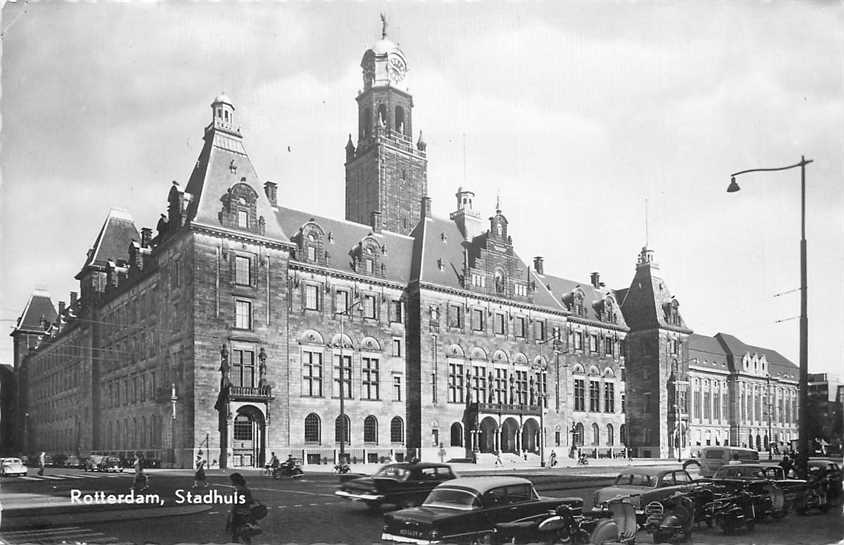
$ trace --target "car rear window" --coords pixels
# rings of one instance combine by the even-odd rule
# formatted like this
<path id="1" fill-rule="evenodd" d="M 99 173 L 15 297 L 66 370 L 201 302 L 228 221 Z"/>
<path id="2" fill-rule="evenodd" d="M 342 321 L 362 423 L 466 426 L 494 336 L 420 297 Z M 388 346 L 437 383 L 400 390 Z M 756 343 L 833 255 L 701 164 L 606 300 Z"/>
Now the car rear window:
<path id="1" fill-rule="evenodd" d="M 478 508 L 480 505 L 477 496 L 466 490 L 439 487 L 432 490 L 422 505 L 464 510 L 470 510 Z"/>
<path id="2" fill-rule="evenodd" d="M 707 459 L 719 459 L 723 457 L 724 451 L 722 450 L 709 450 L 704 453 L 704 458 Z"/>
<path id="3" fill-rule="evenodd" d="M 404 466 L 392 465 L 382 467 L 373 477 L 390 478 L 398 480 L 402 480 L 406 478 L 409 472 Z"/>
<path id="4" fill-rule="evenodd" d="M 653 475 L 639 474 L 634 474 L 622 474 L 617 477 L 615 484 L 623 485 L 642 486 L 651 487 L 655 486 L 655 478 Z"/>

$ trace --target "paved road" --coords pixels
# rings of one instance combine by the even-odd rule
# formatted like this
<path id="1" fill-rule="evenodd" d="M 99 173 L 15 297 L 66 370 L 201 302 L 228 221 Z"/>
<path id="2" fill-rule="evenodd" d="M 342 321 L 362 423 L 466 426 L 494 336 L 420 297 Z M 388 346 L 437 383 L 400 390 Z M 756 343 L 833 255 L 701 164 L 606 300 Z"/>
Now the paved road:
<path id="1" fill-rule="evenodd" d="M 255 497 L 270 507 L 269 515 L 261 524 L 264 532 L 254 543 L 347 543 L 351 545 L 368 545 L 379 542 L 382 526 L 382 514 L 369 511 L 363 506 L 337 498 L 333 493 L 337 485 L 336 475 L 311 474 L 300 480 L 273 480 L 255 475 L 246 477 Z M 85 523 L 24 529 L 12 532 L 0 531 L 0 538 L 12 545 L 30 543 L 57 545 L 63 542 L 113 545 L 154 543 L 164 545 L 180 543 L 227 543 L 224 527 L 228 506 L 219 506 L 200 514 L 164 518 L 98 523 Z M 780 522 L 760 524 L 752 534 L 725 536 L 718 530 L 701 529 L 695 533 L 693 542 L 700 544 L 722 544 L 771 543 L 817 545 L 837 542 L 844 537 L 844 516 L 840 507 L 827 514 L 802 517 L 793 515 Z M 51 474 L 55 478 L 32 480 L 9 479 L 3 482 L 3 493 L 26 492 L 61 495 L 75 487 L 87 489 L 125 490 L 131 482 L 131 475 L 87 475 L 80 472 L 64 471 Z M 554 497 L 575 496 L 583 497 L 588 505 L 593 491 L 607 481 L 570 474 L 565 476 L 543 473 L 531 476 L 541 494 Z M 192 483 L 190 473 L 152 473 L 152 484 L 164 494 L 179 488 L 189 488 Z M 209 476 L 211 486 L 222 493 L 229 489 L 226 475 Z M 651 543 L 650 537 L 642 534 L 638 542 Z"/>

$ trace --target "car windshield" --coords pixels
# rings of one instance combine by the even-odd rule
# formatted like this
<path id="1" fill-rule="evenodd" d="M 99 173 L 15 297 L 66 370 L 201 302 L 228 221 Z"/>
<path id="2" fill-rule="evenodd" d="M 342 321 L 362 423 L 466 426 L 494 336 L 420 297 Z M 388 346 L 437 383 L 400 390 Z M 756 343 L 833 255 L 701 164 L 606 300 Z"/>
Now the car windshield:
<path id="1" fill-rule="evenodd" d="M 618 476 L 615 482 L 616 485 L 625 485 L 633 486 L 654 487 L 656 484 L 656 476 L 644 474 L 629 473 L 627 474 L 622 474 Z"/>
<path id="2" fill-rule="evenodd" d="M 410 472 L 404 466 L 394 465 L 388 465 L 381 468 L 378 472 L 374 474 L 374 477 L 383 478 L 388 478 L 398 480 L 402 480 L 406 479 Z"/>
<path id="3" fill-rule="evenodd" d="M 1 461 L 5 465 L 21 464 L 21 460 L 17 458 L 6 458 Z"/>
<path id="4" fill-rule="evenodd" d="M 455 488 L 440 487 L 433 490 L 426 499 L 423 504 L 424 506 L 446 508 L 461 510 L 470 510 L 479 508 L 479 502 L 477 496 L 469 491 Z"/>

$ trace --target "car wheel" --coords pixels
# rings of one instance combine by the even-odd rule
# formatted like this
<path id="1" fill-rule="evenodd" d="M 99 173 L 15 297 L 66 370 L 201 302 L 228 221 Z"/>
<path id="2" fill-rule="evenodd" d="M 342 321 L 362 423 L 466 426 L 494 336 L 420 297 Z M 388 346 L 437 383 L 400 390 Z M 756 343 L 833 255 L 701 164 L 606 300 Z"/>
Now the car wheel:
<path id="1" fill-rule="evenodd" d="M 471 541 L 471 545 L 491 545 L 492 541 L 492 533 L 487 533 L 482 535 L 474 536 Z"/>

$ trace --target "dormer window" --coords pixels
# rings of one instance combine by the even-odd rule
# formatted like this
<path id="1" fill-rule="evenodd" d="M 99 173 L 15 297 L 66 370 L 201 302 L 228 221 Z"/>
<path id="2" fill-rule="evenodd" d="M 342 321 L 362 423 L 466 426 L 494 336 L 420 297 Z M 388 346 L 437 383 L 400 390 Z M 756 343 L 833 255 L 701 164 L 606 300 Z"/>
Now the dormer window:
<path id="1" fill-rule="evenodd" d="M 317 259 L 317 250 L 315 246 L 308 245 L 307 250 L 307 258 L 309 262 L 315 262 Z"/>
<path id="2" fill-rule="evenodd" d="M 239 210 L 237 217 L 237 223 L 238 227 L 243 228 L 248 228 L 248 212 L 244 210 Z"/>
<path id="3" fill-rule="evenodd" d="M 256 203 L 258 195 L 253 188 L 244 182 L 233 185 L 222 197 L 221 201 L 223 205 L 219 215 L 219 219 L 222 225 L 226 227 L 241 229 L 263 234 L 265 229 L 263 217 L 257 217 Z"/>

